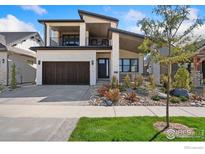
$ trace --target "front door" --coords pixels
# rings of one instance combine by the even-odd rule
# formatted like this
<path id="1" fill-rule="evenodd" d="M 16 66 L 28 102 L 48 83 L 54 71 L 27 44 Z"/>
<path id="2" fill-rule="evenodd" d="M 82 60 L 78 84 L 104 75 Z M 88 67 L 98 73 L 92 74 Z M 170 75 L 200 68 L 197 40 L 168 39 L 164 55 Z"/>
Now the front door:
<path id="1" fill-rule="evenodd" d="M 107 58 L 102 58 L 98 59 L 98 78 L 109 78 L 109 59 Z"/>
<path id="2" fill-rule="evenodd" d="M 205 77 L 205 61 L 203 61 L 202 64 L 202 68 L 203 80 Z"/>

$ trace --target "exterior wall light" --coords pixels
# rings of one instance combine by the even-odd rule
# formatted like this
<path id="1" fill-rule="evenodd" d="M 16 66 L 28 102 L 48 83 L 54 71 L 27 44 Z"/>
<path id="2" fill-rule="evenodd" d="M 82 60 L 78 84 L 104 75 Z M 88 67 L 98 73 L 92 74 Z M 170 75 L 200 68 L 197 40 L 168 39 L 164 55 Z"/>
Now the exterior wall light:
<path id="1" fill-rule="evenodd" d="M 94 65 L 94 60 L 92 60 L 91 63 L 91 65 Z"/>
<path id="2" fill-rule="evenodd" d="M 38 65 L 41 65 L 41 61 L 39 59 L 38 61 Z"/>
<path id="3" fill-rule="evenodd" d="M 5 59 L 2 59 L 2 63 L 5 63 Z"/>

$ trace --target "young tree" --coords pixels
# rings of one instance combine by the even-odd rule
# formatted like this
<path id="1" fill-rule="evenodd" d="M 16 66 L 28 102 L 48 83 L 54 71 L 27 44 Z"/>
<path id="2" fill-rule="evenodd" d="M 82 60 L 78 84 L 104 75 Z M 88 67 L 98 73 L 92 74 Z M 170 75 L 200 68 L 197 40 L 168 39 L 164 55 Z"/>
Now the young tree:
<path id="1" fill-rule="evenodd" d="M 158 62 L 161 64 L 167 65 L 168 69 L 168 78 L 167 91 L 166 114 L 166 119 L 167 127 L 169 127 L 169 108 L 170 96 L 169 94 L 171 86 L 171 76 L 172 64 L 183 62 L 187 62 L 188 59 L 193 56 L 193 54 L 197 49 L 197 43 L 201 36 L 194 36 L 193 30 L 197 28 L 203 24 L 201 19 L 197 18 L 197 19 L 189 19 L 190 13 L 190 6 L 174 6 L 168 5 L 170 6 L 156 6 L 153 10 L 153 14 L 157 15 L 154 19 L 146 18 L 143 19 L 138 23 L 145 35 L 145 39 L 139 49 L 145 53 L 149 53 L 152 58 L 154 62 Z M 166 48 L 169 54 L 165 55 L 160 54 L 161 48 Z M 188 23 L 192 25 L 186 29 L 183 25 Z"/>
<path id="2" fill-rule="evenodd" d="M 11 74 L 11 88 L 14 89 L 17 87 L 16 76 L 16 65 L 14 64 L 12 64 L 11 69 L 12 67 Z"/>

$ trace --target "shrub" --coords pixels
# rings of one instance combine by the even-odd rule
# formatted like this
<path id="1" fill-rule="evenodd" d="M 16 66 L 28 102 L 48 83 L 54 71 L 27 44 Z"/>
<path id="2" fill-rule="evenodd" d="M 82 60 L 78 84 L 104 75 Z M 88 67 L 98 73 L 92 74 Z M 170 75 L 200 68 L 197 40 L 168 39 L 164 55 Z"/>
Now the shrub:
<path id="1" fill-rule="evenodd" d="M 114 103 L 118 102 L 118 101 L 120 97 L 120 92 L 118 88 L 114 88 L 116 89 L 109 89 L 109 91 L 106 91 L 104 96 L 109 100 L 113 102 Z"/>
<path id="2" fill-rule="evenodd" d="M 135 87 L 138 87 L 142 85 L 143 83 L 143 76 L 142 75 L 138 75 L 135 79 Z"/>
<path id="3" fill-rule="evenodd" d="M 157 95 L 155 95 L 150 98 L 155 101 L 159 101 L 160 99 L 161 98 Z"/>
<path id="4" fill-rule="evenodd" d="M 140 95 L 148 96 L 149 94 L 149 92 L 146 88 L 138 87 L 136 89 L 137 94 L 142 94 Z"/>
<path id="5" fill-rule="evenodd" d="M 184 96 L 180 96 L 179 99 L 180 97 L 180 101 L 184 102 L 188 101 L 188 98 Z"/>
<path id="6" fill-rule="evenodd" d="M 202 81 L 205 86 L 205 79 L 202 80 L 204 81 Z"/>
<path id="7" fill-rule="evenodd" d="M 103 86 L 97 89 L 97 91 L 98 95 L 102 97 L 105 96 L 105 92 L 110 91 L 108 90 L 112 87 L 109 85 L 103 85 Z"/>
<path id="8" fill-rule="evenodd" d="M 190 79 L 191 81 L 190 76 L 188 70 L 183 66 L 181 66 L 177 71 L 174 77 L 174 80 L 173 87 L 178 88 L 183 88 L 189 90 L 190 90 Z"/>
<path id="9" fill-rule="evenodd" d="M 140 100 L 139 97 L 137 97 L 136 93 L 133 91 L 129 93 L 126 93 L 124 99 L 128 101 L 130 102 L 128 103 L 131 103 L 136 102 Z"/>
<path id="10" fill-rule="evenodd" d="M 113 76 L 111 80 L 111 87 L 113 88 L 117 88 L 118 86 L 118 81 L 116 77 L 117 76 Z"/>
<path id="11" fill-rule="evenodd" d="M 131 86 L 131 80 L 129 75 L 127 74 L 124 79 L 124 84 L 126 88 L 130 88 Z"/>
<path id="12" fill-rule="evenodd" d="M 180 99 L 177 97 L 171 97 L 170 102 L 175 104 L 180 102 Z"/>
<path id="13" fill-rule="evenodd" d="M 155 89 L 156 85 L 155 82 L 154 77 L 155 76 L 151 75 L 147 77 L 149 78 L 148 79 L 149 85 L 148 85 L 150 89 Z"/>
<path id="14" fill-rule="evenodd" d="M 11 72 L 12 70 L 11 75 L 11 85 L 10 85 L 12 89 L 13 89 L 17 88 L 16 75 L 16 65 L 14 64 L 12 64 L 11 68 L 12 66 L 11 70 L 12 68 Z"/>
<path id="15" fill-rule="evenodd" d="M 168 76 L 166 75 L 161 75 L 160 80 L 160 81 L 164 88 L 167 88 L 168 82 Z"/>
<path id="16" fill-rule="evenodd" d="M 1 83 L 0 86 L 0 93 L 4 88 L 4 87 Z"/>
<path id="17" fill-rule="evenodd" d="M 125 85 L 121 84 L 117 86 L 119 87 L 117 88 L 119 88 L 120 92 L 125 91 L 126 91 L 126 89 Z"/>

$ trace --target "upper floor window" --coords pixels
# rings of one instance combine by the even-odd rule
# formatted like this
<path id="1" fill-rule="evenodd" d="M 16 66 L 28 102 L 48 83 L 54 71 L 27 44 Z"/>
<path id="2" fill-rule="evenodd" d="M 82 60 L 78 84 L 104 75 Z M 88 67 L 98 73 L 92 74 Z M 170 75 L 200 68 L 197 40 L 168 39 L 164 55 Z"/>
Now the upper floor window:
<path id="1" fill-rule="evenodd" d="M 120 72 L 138 72 L 139 64 L 139 60 L 137 59 L 120 59 L 119 63 L 120 67 L 119 66 Z"/>
<path id="2" fill-rule="evenodd" d="M 62 45 L 65 46 L 79 46 L 79 35 L 63 35 L 62 40 Z"/>

